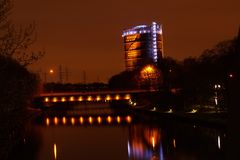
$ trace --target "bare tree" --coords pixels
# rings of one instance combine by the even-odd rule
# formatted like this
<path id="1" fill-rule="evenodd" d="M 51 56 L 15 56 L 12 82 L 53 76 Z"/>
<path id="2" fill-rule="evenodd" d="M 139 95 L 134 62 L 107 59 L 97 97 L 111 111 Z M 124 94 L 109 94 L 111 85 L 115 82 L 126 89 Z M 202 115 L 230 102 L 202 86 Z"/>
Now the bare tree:
<path id="1" fill-rule="evenodd" d="M 8 17 L 13 6 L 13 2 L 10 0 L 0 0 L 0 55 L 1 55 L 13 58 L 17 60 L 21 65 L 26 66 L 33 63 L 41 58 L 44 54 L 44 52 L 31 52 L 30 53 L 29 48 L 36 40 L 36 35 L 35 31 L 37 26 L 33 23 L 24 28 L 22 27 L 17 28 L 16 26 L 9 21 Z"/>

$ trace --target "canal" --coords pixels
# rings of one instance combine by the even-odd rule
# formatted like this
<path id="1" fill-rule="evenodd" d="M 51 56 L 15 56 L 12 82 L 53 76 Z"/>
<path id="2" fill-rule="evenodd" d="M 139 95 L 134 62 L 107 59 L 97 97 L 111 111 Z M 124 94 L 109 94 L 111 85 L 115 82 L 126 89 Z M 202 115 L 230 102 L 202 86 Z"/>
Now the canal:
<path id="1" fill-rule="evenodd" d="M 225 160 L 226 144 L 226 133 L 224 129 L 219 128 L 194 125 L 190 123 L 174 121 L 157 121 L 154 119 L 145 119 L 144 115 L 135 114 L 125 109 L 115 109 L 107 104 L 86 104 L 82 105 L 77 105 L 68 110 L 50 109 L 42 111 L 28 123 L 26 127 L 22 145 L 20 145 L 12 155 L 11 159 L 40 160 L 94 160 L 98 159 L 111 160 L 209 160 Z"/>

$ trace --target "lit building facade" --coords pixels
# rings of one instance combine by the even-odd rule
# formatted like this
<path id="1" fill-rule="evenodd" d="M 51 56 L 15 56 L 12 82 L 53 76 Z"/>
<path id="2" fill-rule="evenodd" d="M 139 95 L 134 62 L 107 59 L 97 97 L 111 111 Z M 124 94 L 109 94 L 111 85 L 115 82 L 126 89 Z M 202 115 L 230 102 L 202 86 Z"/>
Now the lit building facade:
<path id="1" fill-rule="evenodd" d="M 132 71 L 133 70 L 138 69 L 148 64 L 150 64 L 155 63 L 157 66 L 163 57 L 163 43 L 162 30 L 162 26 L 157 24 L 158 23 L 154 22 L 153 21 L 151 25 L 142 25 L 136 26 L 132 28 L 124 30 L 122 36 L 124 39 L 125 61 L 126 70 L 128 71 Z"/>

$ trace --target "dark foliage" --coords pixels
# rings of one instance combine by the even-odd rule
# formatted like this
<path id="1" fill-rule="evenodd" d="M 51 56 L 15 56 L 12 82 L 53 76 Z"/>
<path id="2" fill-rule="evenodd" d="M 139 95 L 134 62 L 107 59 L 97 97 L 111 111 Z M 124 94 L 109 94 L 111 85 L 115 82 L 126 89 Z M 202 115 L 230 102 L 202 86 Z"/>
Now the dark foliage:
<path id="1" fill-rule="evenodd" d="M 185 104 L 186 106 L 196 104 L 204 105 L 205 104 L 214 104 L 214 98 L 216 91 L 214 88 L 215 84 L 220 84 L 221 88 L 217 90 L 221 105 L 224 107 L 228 106 L 228 95 L 229 85 L 233 79 L 239 78 L 240 58 L 240 37 L 239 35 L 232 40 L 225 41 L 218 43 L 214 48 L 205 50 L 200 56 L 195 58 L 191 57 L 187 58 L 180 62 L 172 59 L 165 59 L 167 65 L 163 66 L 164 70 L 165 84 L 173 88 L 182 88 L 182 95 L 184 96 Z M 171 73 L 166 71 L 171 67 Z"/>
<path id="2" fill-rule="evenodd" d="M 111 89 L 122 90 L 126 90 L 137 89 L 138 87 L 138 71 L 124 71 L 119 74 L 112 76 L 109 81 L 109 88 Z"/>
<path id="3" fill-rule="evenodd" d="M 0 137 L 1 141 L 0 146 L 0 156 L 2 160 L 7 159 L 13 147 L 17 145 L 22 142 L 24 134 L 25 124 L 28 120 L 26 112 L 26 108 L 28 105 L 37 89 L 38 83 L 38 78 L 33 74 L 28 72 L 26 68 L 21 65 L 15 60 L 11 59 L 12 58 L 0 55 L 0 126 L 1 124 L 0 131 Z"/>
<path id="4" fill-rule="evenodd" d="M 37 88 L 38 84 L 38 79 L 36 75 L 28 72 L 27 69 L 22 66 L 16 61 L 8 57 L 2 56 L 0 56 L 0 108 L 1 112 L 11 111 L 16 110 L 22 109 L 23 106 L 26 106 L 27 102 L 27 101 L 32 100 L 31 99 Z"/>

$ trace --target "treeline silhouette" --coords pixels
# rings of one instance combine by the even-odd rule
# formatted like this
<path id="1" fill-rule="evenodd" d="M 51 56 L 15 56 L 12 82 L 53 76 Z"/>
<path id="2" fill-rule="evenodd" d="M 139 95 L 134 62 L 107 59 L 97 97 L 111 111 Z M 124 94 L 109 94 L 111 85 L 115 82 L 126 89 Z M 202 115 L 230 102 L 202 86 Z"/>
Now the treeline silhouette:
<path id="1" fill-rule="evenodd" d="M 28 102 L 30 102 L 34 94 L 37 90 L 39 81 L 37 76 L 34 74 L 29 72 L 26 68 L 19 64 L 16 60 L 0 55 L 0 111 L 1 113 L 8 112 L 12 112 L 18 110 L 24 109 L 24 107 L 26 107 Z"/>
<path id="2" fill-rule="evenodd" d="M 35 33 L 35 25 L 33 24 L 28 25 L 25 27 L 17 27 L 9 20 L 9 16 L 12 10 L 13 6 L 13 0 L 1 0 L 0 3 L 0 127 L 0 154 L 1 160 L 8 160 L 17 158 L 11 158 L 13 155 L 19 158 L 19 155 L 24 153 L 21 152 L 25 146 L 23 139 L 25 139 L 26 135 L 25 129 L 26 124 L 30 117 L 30 112 L 26 109 L 30 104 L 32 98 L 38 89 L 39 79 L 36 75 L 28 71 L 26 67 L 27 66 L 35 62 L 43 56 L 44 52 L 35 52 L 29 51 L 31 45 L 35 42 L 36 38 Z M 37 145 L 34 147 L 32 147 L 32 151 L 36 149 Z M 20 151 L 18 155 L 14 150 Z M 32 156 L 33 151 L 29 156 L 30 155 Z M 33 157 L 30 159 L 34 159 Z"/>

